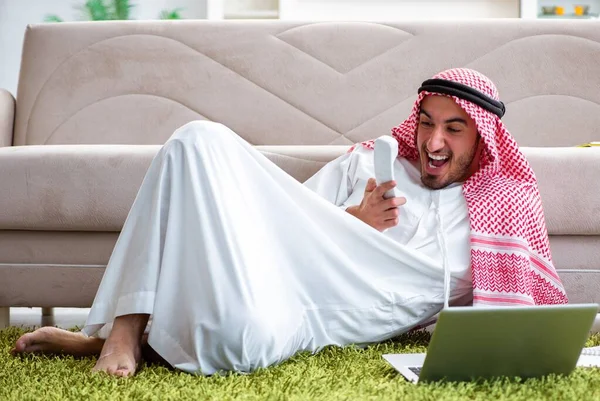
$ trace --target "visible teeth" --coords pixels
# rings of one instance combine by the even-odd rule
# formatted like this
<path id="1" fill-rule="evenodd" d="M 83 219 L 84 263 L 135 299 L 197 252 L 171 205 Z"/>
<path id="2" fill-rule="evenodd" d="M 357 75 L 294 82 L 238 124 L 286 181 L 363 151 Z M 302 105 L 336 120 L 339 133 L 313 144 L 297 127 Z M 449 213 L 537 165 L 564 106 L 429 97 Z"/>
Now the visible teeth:
<path id="1" fill-rule="evenodd" d="M 433 155 L 429 153 L 428 154 L 428 155 L 431 159 L 436 160 L 444 160 L 448 159 L 448 156 L 437 155 Z"/>

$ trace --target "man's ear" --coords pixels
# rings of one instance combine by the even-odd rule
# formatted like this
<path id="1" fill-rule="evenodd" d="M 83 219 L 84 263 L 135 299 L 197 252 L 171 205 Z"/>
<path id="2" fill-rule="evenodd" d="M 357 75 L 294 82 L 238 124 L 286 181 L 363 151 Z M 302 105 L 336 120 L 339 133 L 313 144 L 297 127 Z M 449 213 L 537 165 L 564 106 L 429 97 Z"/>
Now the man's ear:
<path id="1" fill-rule="evenodd" d="M 485 144 L 483 140 L 481 135 L 480 134 L 478 130 L 476 138 L 476 145 L 479 147 L 485 148 Z"/>
<path id="2" fill-rule="evenodd" d="M 481 134 L 480 136 L 478 132 L 477 139 L 477 146 L 479 149 L 480 158 L 479 159 L 479 164 L 480 168 L 483 166 L 483 162 L 489 160 L 490 156 L 488 152 L 487 146 L 485 146 L 485 142 L 482 139 Z"/>

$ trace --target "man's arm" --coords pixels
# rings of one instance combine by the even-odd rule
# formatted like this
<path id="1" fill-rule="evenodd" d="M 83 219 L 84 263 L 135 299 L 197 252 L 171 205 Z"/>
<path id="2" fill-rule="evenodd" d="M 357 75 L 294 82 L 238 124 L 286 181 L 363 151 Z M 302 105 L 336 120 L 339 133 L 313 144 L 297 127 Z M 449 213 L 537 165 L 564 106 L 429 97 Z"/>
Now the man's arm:
<path id="1" fill-rule="evenodd" d="M 347 153 L 329 162 L 314 175 L 304 182 L 305 186 L 321 196 L 333 204 L 346 210 L 347 206 L 343 203 L 347 201 L 353 189 L 353 164 L 355 164 L 355 158 L 352 157 L 353 153 Z"/>
<path id="2" fill-rule="evenodd" d="M 345 154 L 330 162 L 303 184 L 343 210 L 379 231 L 383 231 L 398 224 L 399 211 L 398 206 L 403 205 L 407 200 L 401 196 L 387 199 L 382 198 L 384 193 L 395 186 L 394 182 L 384 183 L 378 186 L 374 178 L 369 179 L 365 186 L 364 180 L 359 186 L 356 172 L 359 170 L 361 163 L 372 163 L 372 151 L 360 148 L 356 148 L 353 152 Z M 353 204 L 348 205 L 351 195 Z M 353 194 L 360 190 L 360 194 Z"/>

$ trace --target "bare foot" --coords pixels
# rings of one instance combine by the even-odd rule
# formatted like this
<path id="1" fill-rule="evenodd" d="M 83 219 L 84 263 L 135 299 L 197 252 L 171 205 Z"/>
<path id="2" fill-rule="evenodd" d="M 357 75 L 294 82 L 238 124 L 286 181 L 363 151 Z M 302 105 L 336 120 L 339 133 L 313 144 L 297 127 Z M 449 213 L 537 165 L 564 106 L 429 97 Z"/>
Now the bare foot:
<path id="1" fill-rule="evenodd" d="M 148 320 L 149 315 L 145 314 L 132 314 L 121 316 L 115 319 L 111 332 L 103 347 L 99 358 L 93 370 L 96 372 L 100 371 L 105 372 L 111 375 L 125 377 L 134 375 L 142 356 L 142 336 Z"/>
<path id="2" fill-rule="evenodd" d="M 142 346 L 148 347 L 146 337 L 142 334 L 148 319 L 148 315 L 126 315 L 116 319 L 109 337 L 106 341 L 102 339 L 91 337 L 87 337 L 81 333 L 73 332 L 53 327 L 44 327 L 23 335 L 16 341 L 15 346 L 10 352 L 14 355 L 33 353 L 67 354 L 77 356 L 100 356 L 92 371 L 102 371 L 112 375 L 121 376 L 133 375 L 142 357 Z M 150 352 L 148 356 L 153 356 L 154 362 L 160 360 Z"/>
<path id="3" fill-rule="evenodd" d="M 136 371 L 138 363 L 141 361 L 141 347 L 137 347 L 136 349 L 132 349 L 129 347 L 123 347 L 119 345 L 115 345 L 114 348 L 109 346 L 110 350 L 104 347 L 101 355 L 92 371 L 96 372 L 100 371 L 105 372 L 111 375 L 125 377 L 134 375 Z"/>
<path id="4" fill-rule="evenodd" d="M 54 327 L 43 327 L 31 333 L 24 334 L 16 341 L 15 346 L 10 352 L 14 355 L 29 353 L 46 353 L 67 354 L 77 356 L 81 356 L 98 355 L 103 347 L 104 340 L 97 338 L 87 337 L 81 333 L 72 332 Z"/>

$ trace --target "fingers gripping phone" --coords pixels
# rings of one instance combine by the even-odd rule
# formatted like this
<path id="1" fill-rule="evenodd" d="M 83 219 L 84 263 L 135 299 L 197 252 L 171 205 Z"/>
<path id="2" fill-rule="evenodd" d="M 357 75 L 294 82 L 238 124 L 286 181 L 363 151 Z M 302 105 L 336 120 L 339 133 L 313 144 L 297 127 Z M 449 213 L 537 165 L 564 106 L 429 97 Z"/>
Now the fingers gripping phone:
<path id="1" fill-rule="evenodd" d="M 394 164 L 398 154 L 398 143 L 395 138 L 387 135 L 384 135 L 375 140 L 374 159 L 375 177 L 378 185 L 395 179 L 394 168 Z M 384 197 L 386 199 L 404 196 L 397 186 L 385 192 Z"/>

